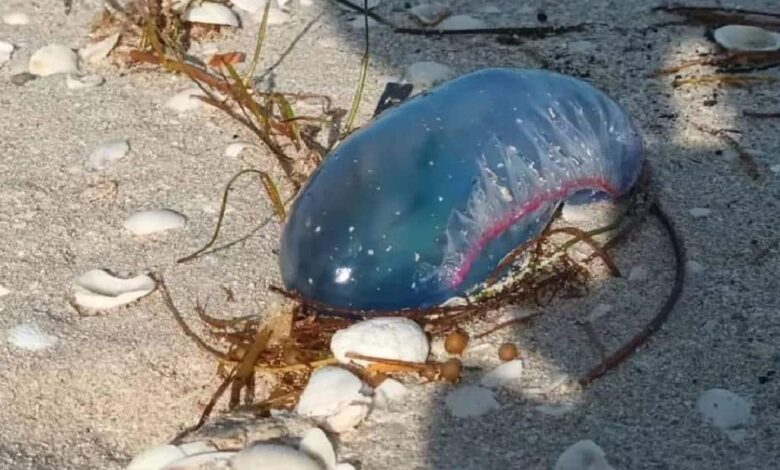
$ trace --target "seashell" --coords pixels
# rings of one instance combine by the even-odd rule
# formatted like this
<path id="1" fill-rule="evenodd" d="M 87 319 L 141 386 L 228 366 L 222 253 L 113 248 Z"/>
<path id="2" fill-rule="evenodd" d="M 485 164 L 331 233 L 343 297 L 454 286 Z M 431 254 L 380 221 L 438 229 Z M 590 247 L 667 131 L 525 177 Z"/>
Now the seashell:
<path id="1" fill-rule="evenodd" d="M 232 10 L 224 5 L 211 2 L 203 2 L 202 4 L 191 6 L 184 15 L 184 20 L 189 22 L 228 26 L 236 28 L 239 27 L 239 23 L 238 18 Z"/>
<path id="2" fill-rule="evenodd" d="M 30 73 L 39 76 L 48 76 L 57 74 L 74 73 L 78 71 L 78 56 L 69 48 L 60 44 L 53 44 L 42 47 L 38 50 L 29 58 L 28 69 Z"/>
<path id="3" fill-rule="evenodd" d="M 713 33 L 714 40 L 722 47 L 729 50 L 740 51 L 774 51 L 780 49 L 780 34 L 772 32 L 756 26 L 736 25 L 727 25 L 716 29 Z"/>
<path id="4" fill-rule="evenodd" d="M 4 41 L 0 41 L 0 67 L 10 60 L 12 55 L 15 48 L 13 44 Z"/>
<path id="5" fill-rule="evenodd" d="M 7 339 L 9 343 L 18 348 L 33 351 L 40 351 L 54 346 L 59 341 L 56 337 L 46 334 L 35 324 L 26 323 L 15 326 L 7 332 Z"/>
<path id="6" fill-rule="evenodd" d="M 694 218 L 703 218 L 708 216 L 712 213 L 711 209 L 705 208 L 693 208 L 689 210 L 689 212 Z"/>
<path id="7" fill-rule="evenodd" d="M 427 359 L 430 347 L 426 335 L 420 326 L 410 319 L 399 317 L 378 317 L 356 323 L 345 329 L 337 331 L 332 337 L 330 347 L 335 357 L 342 363 L 354 362 L 364 366 L 370 361 L 354 360 L 346 357 L 346 352 L 352 352 L 364 355 L 382 358 L 415 362 L 423 362 Z"/>
<path id="8" fill-rule="evenodd" d="M 85 308 L 99 310 L 113 308 L 131 303 L 151 293 L 157 285 L 152 278 L 146 275 L 140 275 L 127 279 L 117 277 L 103 270 L 94 269 L 87 272 L 76 278 L 73 285 L 75 293 L 74 301 L 78 305 Z"/>
<path id="9" fill-rule="evenodd" d="M 407 387 L 403 383 L 391 378 L 386 378 L 375 390 L 375 398 L 376 406 L 382 408 L 387 408 L 390 403 L 399 401 L 408 395 L 409 391 Z"/>
<path id="10" fill-rule="evenodd" d="M 106 81 L 101 75 L 86 75 L 68 74 L 66 78 L 66 84 L 68 89 L 73 90 L 79 90 L 96 87 L 101 85 Z"/>
<path id="11" fill-rule="evenodd" d="M 169 230 L 181 228 L 186 224 L 186 217 L 179 213 L 168 209 L 151 209 L 137 212 L 126 219 L 123 226 L 134 235 L 147 235 Z"/>
<path id="12" fill-rule="evenodd" d="M 432 2 L 434 3 L 426 3 L 417 5 L 411 8 L 409 11 L 421 24 L 428 26 L 437 24 L 449 15 L 451 11 L 447 6 L 440 3 Z"/>
<path id="13" fill-rule="evenodd" d="M 258 24 L 262 21 L 262 17 L 265 6 L 265 0 L 233 0 L 232 3 L 235 7 L 247 13 L 249 20 L 253 23 Z M 269 26 L 285 24 L 290 20 L 290 15 L 281 10 L 285 8 L 287 2 L 276 1 L 280 8 L 271 6 L 268 13 L 268 17 L 267 21 Z"/>
<path id="14" fill-rule="evenodd" d="M 331 442 L 322 430 L 318 428 L 310 428 L 303 437 L 299 445 L 300 450 L 321 463 L 326 470 L 331 470 L 335 469 L 337 464 L 335 451 Z"/>
<path id="15" fill-rule="evenodd" d="M 249 142 L 240 141 L 238 142 L 234 142 L 228 145 L 225 150 L 224 155 L 228 157 L 234 158 L 240 155 L 244 149 L 249 148 L 259 148 L 256 144 Z"/>
<path id="16" fill-rule="evenodd" d="M 198 88 L 190 88 L 192 89 L 183 90 L 172 97 L 165 103 L 165 107 L 179 113 L 183 113 L 195 110 L 201 108 L 205 103 L 196 96 L 205 97 L 206 95 Z"/>
<path id="17" fill-rule="evenodd" d="M 236 451 L 207 451 L 207 452 L 191 454 L 164 465 L 160 470 L 199 470 L 203 468 L 214 468 L 220 464 L 224 464 L 216 468 L 226 468 L 231 458 L 238 454 Z M 158 470 L 150 468 L 146 470 Z"/>
<path id="18" fill-rule="evenodd" d="M 483 21 L 472 17 L 468 15 L 455 15 L 447 18 L 437 25 L 436 29 L 443 30 L 458 30 L 479 29 L 488 28 L 487 24 Z"/>
<path id="19" fill-rule="evenodd" d="M 522 360 L 512 360 L 498 366 L 489 372 L 481 379 L 480 383 L 483 387 L 492 388 L 496 388 L 511 384 L 519 381 L 522 376 L 523 368 L 523 364 Z"/>
<path id="20" fill-rule="evenodd" d="M 106 168 L 109 164 L 126 156 L 130 149 L 129 142 L 125 139 L 114 139 L 103 142 L 98 146 L 89 154 L 87 166 L 91 171 L 97 171 Z"/>
<path id="21" fill-rule="evenodd" d="M 3 15 L 2 20 L 4 24 L 18 26 L 22 25 L 26 25 L 30 23 L 30 18 L 27 14 L 20 12 L 11 12 Z"/>
<path id="22" fill-rule="evenodd" d="M 256 444 L 246 448 L 235 455 L 231 460 L 231 468 L 234 470 L 255 470 L 259 469 L 268 470 L 325 470 L 325 468 L 310 457 L 305 453 L 287 446 L 271 444 Z"/>
<path id="23" fill-rule="evenodd" d="M 168 464 L 187 456 L 179 447 L 171 444 L 166 444 L 147 449 L 133 458 L 125 470 L 158 470 L 163 468 Z"/>
<path id="24" fill-rule="evenodd" d="M 105 38 L 97 42 L 89 44 L 79 51 L 79 55 L 82 61 L 89 63 L 96 63 L 106 58 L 118 43 L 120 37 L 120 33 L 116 33 Z"/>
<path id="25" fill-rule="evenodd" d="M 568 448 L 560 455 L 553 470 L 614 470 L 606 461 L 605 454 L 603 450 L 591 440 L 581 440 Z"/>
<path id="26" fill-rule="evenodd" d="M 704 419 L 719 428 L 725 430 L 744 427 L 750 425 L 754 421 L 752 413 L 752 406 L 751 402 L 728 390 L 716 388 L 705 391 L 700 397 L 697 402 L 697 408 Z"/>
<path id="27" fill-rule="evenodd" d="M 479 416 L 499 407 L 499 403 L 495 400 L 492 390 L 483 387 L 466 385 L 459 387 L 448 394 L 445 400 L 445 404 L 449 412 L 454 416 L 460 418 Z"/>
<path id="28" fill-rule="evenodd" d="M 306 387 L 303 392 L 296 408 L 296 412 L 305 417 L 309 417 L 319 421 L 329 430 L 338 433 L 354 428 L 367 416 L 370 410 L 371 398 L 363 393 L 364 385 L 360 379 L 348 371 L 338 367 L 329 366 L 319 369 L 313 373 Z"/>
<path id="29" fill-rule="evenodd" d="M 412 64 L 406 68 L 403 78 L 405 82 L 413 84 L 416 89 L 423 89 L 435 86 L 455 76 L 455 72 L 451 67 L 432 61 L 425 61 Z"/>

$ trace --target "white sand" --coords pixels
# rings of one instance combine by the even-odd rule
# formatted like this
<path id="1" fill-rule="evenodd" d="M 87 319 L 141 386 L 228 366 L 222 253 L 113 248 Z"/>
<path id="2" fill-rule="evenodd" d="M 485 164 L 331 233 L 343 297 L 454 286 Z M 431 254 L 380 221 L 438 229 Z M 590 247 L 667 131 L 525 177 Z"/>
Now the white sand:
<path id="1" fill-rule="evenodd" d="M 152 269 L 164 273 L 174 296 L 193 324 L 195 301 L 201 299 L 214 314 L 243 315 L 263 311 L 267 284 L 278 282 L 275 249 L 279 226 L 274 220 L 242 243 L 182 266 L 173 262 L 209 239 L 224 184 L 243 164 L 222 154 L 232 140 L 253 140 L 246 131 L 213 109 L 179 117 L 162 107 L 167 99 L 192 84 L 168 74 L 92 66 L 85 71 L 107 77 L 101 88 L 69 91 L 62 76 L 41 78 L 18 88 L 9 81 L 38 47 L 55 42 L 77 47 L 84 43 L 99 0 L 75 0 L 72 15 L 64 16 L 61 0 L 3 0 L 0 14 L 21 10 L 31 16 L 30 26 L 0 25 L 0 39 L 17 45 L 14 57 L 0 69 L 0 283 L 11 292 L 0 299 L 0 469 L 119 469 L 144 447 L 164 442 L 195 421 L 217 383 L 215 362 L 183 336 L 156 293 L 129 307 L 82 318 L 68 303 L 72 278 L 90 269 L 105 268 L 130 275 Z M 369 116 L 388 77 L 400 76 L 406 64 L 433 59 L 463 72 L 487 66 L 548 67 L 585 76 L 627 106 L 645 132 L 650 160 L 662 190 L 659 196 L 688 246 L 689 257 L 705 266 L 690 282 L 668 324 L 637 356 L 586 391 L 567 384 L 548 395 L 499 393 L 500 411 L 464 421 L 448 417 L 443 402 L 449 386 L 415 387 L 402 411 L 378 412 L 341 445 L 368 469 L 436 469 L 552 468 L 559 453 L 582 438 L 596 441 L 615 468 L 767 469 L 780 465 L 778 375 L 758 379 L 780 368 L 777 247 L 754 261 L 755 255 L 778 239 L 778 176 L 765 169 L 766 181 L 753 184 L 736 162 L 727 160 L 724 143 L 694 129 L 687 120 L 744 132 L 735 135 L 766 166 L 778 164 L 777 121 L 741 117 L 742 109 L 779 111 L 776 87 L 760 86 L 751 91 L 724 88 L 711 108 L 701 104 L 712 96 L 712 88 L 671 88 L 669 79 L 646 78 L 646 72 L 712 50 L 700 27 L 675 27 L 643 32 L 639 30 L 672 17 L 650 13 L 648 2 L 544 2 L 552 25 L 591 21 L 620 27 L 594 26 L 585 32 L 513 46 L 499 46 L 492 37 L 433 39 L 375 31 L 362 120 Z M 491 342 L 516 341 L 525 355 L 524 381 L 543 389 L 558 373 L 578 374 L 598 360 L 581 329 L 573 324 L 601 302 L 614 306 L 596 325 L 608 347 L 616 347 L 652 315 L 671 287 L 670 251 L 662 232 L 651 222 L 617 251 L 616 260 L 626 274 L 637 264 L 647 268 L 647 280 L 629 284 L 625 279 L 597 280 L 587 298 L 558 301 L 532 326 L 493 335 Z M 271 27 L 262 66 L 273 64 L 322 7 L 328 10 L 273 71 L 279 90 L 327 93 L 339 107 L 348 107 L 360 64 L 360 33 L 349 29 L 346 15 L 330 4 L 317 0 L 311 8 L 293 7 L 291 23 Z M 730 389 L 755 403 L 756 422 L 738 445 L 701 419 L 695 405 L 700 393 L 715 387 Z M 234 190 L 222 242 L 241 238 L 271 215 L 255 181 Z M 188 217 L 187 227 L 148 238 L 133 238 L 121 228 L 126 216 L 145 208 L 170 208 Z M 489 1 L 504 13 L 487 15 L 469 1 L 447 1 L 454 12 L 479 16 L 492 25 L 536 25 L 536 15 L 512 0 Z M 7 342 L 5 332 L 22 323 L 32 323 L 59 340 L 50 350 L 22 351 Z M 95 145 L 112 138 L 128 138 L 132 151 L 101 172 L 89 172 L 86 159 Z M 255 25 L 217 40 L 220 51 L 253 50 Z M 94 201 L 84 194 L 92 184 L 118 182 L 117 196 Z M 575 403 L 575 410 L 558 418 L 535 411 L 537 404 Z M 251 150 L 254 164 L 280 177 L 268 154 Z M 385 1 L 378 12 L 402 19 L 401 1 Z M 740 1 L 744 8 L 771 9 L 775 1 Z M 710 216 L 694 220 L 688 211 L 695 207 L 711 208 Z M 478 383 L 482 370 L 466 373 L 465 383 Z M 236 302 L 227 303 L 222 285 L 235 291 Z M 575 51 L 566 52 L 569 42 L 579 41 Z M 780 78 L 777 70 L 758 73 Z"/>

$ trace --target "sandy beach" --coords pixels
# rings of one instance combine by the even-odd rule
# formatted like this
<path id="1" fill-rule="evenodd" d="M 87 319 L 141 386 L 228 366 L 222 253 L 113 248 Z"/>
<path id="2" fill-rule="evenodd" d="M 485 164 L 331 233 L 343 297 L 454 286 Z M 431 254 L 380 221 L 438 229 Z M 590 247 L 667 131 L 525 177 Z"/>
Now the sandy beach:
<path id="1" fill-rule="evenodd" d="M 683 295 L 662 330 L 626 362 L 585 390 L 573 380 L 600 360 L 577 321 L 605 304 L 608 308 L 595 324 L 607 349 L 619 347 L 657 312 L 672 286 L 674 267 L 670 243 L 658 222 L 651 219 L 612 252 L 624 276 L 596 275 L 585 297 L 555 300 L 535 321 L 484 338 L 487 346 L 465 357 L 462 384 L 474 384 L 498 361 L 491 352 L 505 340 L 517 343 L 524 361 L 523 389 L 496 391 L 499 409 L 474 418 L 454 418 L 443 404 L 452 384 L 413 385 L 403 403 L 371 414 L 357 429 L 339 436 L 337 448 L 364 470 L 405 469 L 551 469 L 564 449 L 585 438 L 598 443 L 614 470 L 675 469 L 780 469 L 780 248 L 780 138 L 777 119 L 745 116 L 743 111 L 780 112 L 779 68 L 749 72 L 764 79 L 749 87 L 727 87 L 709 83 L 673 86 L 674 75 L 657 77 L 652 72 L 716 50 L 700 25 L 653 26 L 678 19 L 643 1 L 602 2 L 493 0 L 482 2 L 442 0 L 454 14 L 469 14 L 492 26 L 539 26 L 542 11 L 548 25 L 590 24 L 585 30 L 506 45 L 491 35 L 432 37 L 399 34 L 380 24 L 371 28 L 371 59 L 358 123 L 368 122 L 387 81 L 398 81 L 407 66 L 420 61 L 438 61 L 460 74 L 486 67 L 544 68 L 580 77 L 608 93 L 632 114 L 644 136 L 656 196 L 676 227 L 687 251 L 688 269 Z M 182 333 L 157 292 L 127 306 L 86 314 L 71 305 L 74 278 L 90 270 L 103 268 L 124 276 L 161 272 L 186 319 L 197 326 L 196 305 L 200 301 L 214 315 L 228 317 L 261 313 L 270 301 L 268 284 L 280 284 L 276 249 L 281 227 L 256 180 L 239 182 L 232 193 L 218 246 L 242 240 L 186 264 L 175 260 L 200 248 L 212 234 L 225 184 L 235 172 L 251 166 L 265 170 L 278 182 L 284 199 L 293 194 L 274 158 L 261 146 L 231 158 L 223 153 L 233 141 L 259 142 L 242 126 L 212 107 L 177 114 L 164 106 L 171 96 L 193 86 L 187 78 L 151 69 L 121 67 L 111 60 L 79 65 L 82 72 L 103 76 L 105 83 L 93 88 L 70 90 L 63 75 L 41 77 L 18 86 L 11 77 L 26 71 L 31 54 L 52 42 L 82 49 L 103 1 L 75 0 L 67 16 L 61 0 L 2 0 L 0 13 L 25 12 L 31 20 L 27 25 L 0 24 L 0 39 L 16 46 L 0 70 L 0 469 L 120 469 L 145 448 L 166 442 L 195 422 L 219 382 L 216 362 Z M 305 5 L 291 0 L 283 24 L 271 25 L 257 74 L 271 74 L 278 90 L 327 94 L 335 105 L 348 110 L 360 71 L 363 33 L 348 22 L 356 16 L 324 0 Z M 730 434 L 704 420 L 696 405 L 703 393 L 714 388 L 728 389 L 753 404 L 751 423 Z M 131 214 L 144 209 L 171 209 L 187 217 L 184 227 L 148 236 L 132 236 L 122 225 Z M 258 25 L 251 22 L 192 44 L 193 55 L 215 47 L 219 52 L 253 51 Z M 110 139 L 127 139 L 128 155 L 95 172 L 87 166 L 92 149 Z M 14 345 L 12 332 L 23 324 L 49 338 L 50 346 L 34 352 Z M 728 141 L 700 130 L 723 129 L 755 160 L 759 179 L 753 179 Z M 383 0 L 375 12 L 413 27 L 403 1 Z M 746 0 L 728 5 L 765 11 L 778 10 L 772 0 Z M 713 74 L 711 66 L 679 72 L 682 77 Z"/>

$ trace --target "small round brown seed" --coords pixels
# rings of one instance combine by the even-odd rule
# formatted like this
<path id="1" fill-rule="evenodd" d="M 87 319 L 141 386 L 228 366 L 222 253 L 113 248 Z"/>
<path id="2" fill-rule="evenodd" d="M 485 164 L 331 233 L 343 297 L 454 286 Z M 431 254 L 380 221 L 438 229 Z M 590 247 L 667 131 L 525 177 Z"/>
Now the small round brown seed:
<path id="1" fill-rule="evenodd" d="M 442 378 L 452 383 L 456 383 L 459 381 L 461 373 L 461 360 L 453 358 L 442 363 L 440 367 Z"/>
<path id="2" fill-rule="evenodd" d="M 498 354 L 499 358 L 503 361 L 510 361 L 516 359 L 518 356 L 518 352 L 517 348 L 514 344 L 510 343 L 504 343 L 499 347 Z"/>
<path id="3" fill-rule="evenodd" d="M 446 337 L 444 345 L 445 349 L 448 353 L 453 354 L 459 355 L 466 349 L 468 342 L 468 336 L 464 331 L 458 330 L 451 333 Z"/>

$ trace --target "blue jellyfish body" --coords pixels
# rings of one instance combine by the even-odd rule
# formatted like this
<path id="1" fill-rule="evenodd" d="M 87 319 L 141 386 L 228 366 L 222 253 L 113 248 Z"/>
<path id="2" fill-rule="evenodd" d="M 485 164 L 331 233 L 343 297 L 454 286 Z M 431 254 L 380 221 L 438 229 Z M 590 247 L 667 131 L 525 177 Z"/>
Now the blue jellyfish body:
<path id="1" fill-rule="evenodd" d="M 291 210 L 281 240 L 280 263 L 284 285 L 307 298 L 340 307 L 383 310 L 434 306 L 453 296 L 468 294 L 489 276 L 501 259 L 518 245 L 539 235 L 564 200 L 584 202 L 605 196 L 617 197 L 628 192 L 639 176 L 644 154 L 641 138 L 624 110 L 605 94 L 578 79 L 539 70 L 485 69 L 456 78 L 389 110 L 342 142 L 327 158 L 302 189 Z"/>

